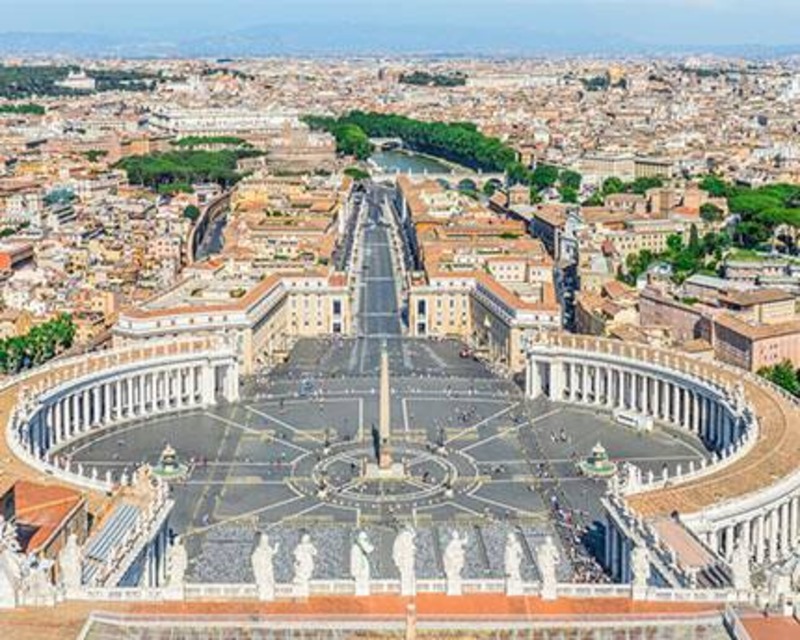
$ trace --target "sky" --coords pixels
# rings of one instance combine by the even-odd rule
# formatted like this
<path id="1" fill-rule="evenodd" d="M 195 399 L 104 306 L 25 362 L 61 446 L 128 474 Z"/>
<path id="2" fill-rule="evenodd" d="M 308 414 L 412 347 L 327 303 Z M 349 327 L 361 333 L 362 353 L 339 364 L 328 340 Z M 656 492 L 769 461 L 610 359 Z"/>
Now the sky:
<path id="1" fill-rule="evenodd" d="M 0 0 L 0 32 L 85 32 L 151 40 L 214 36 L 261 27 L 280 27 L 301 40 L 306 36 L 310 43 L 318 31 L 311 28 L 304 37 L 303 26 L 327 26 L 344 39 L 357 32 L 367 41 L 374 26 L 425 33 L 426 42 L 439 43 L 442 51 L 463 46 L 465 40 L 483 29 L 486 37 L 502 43 L 504 32 L 510 38 L 545 37 L 541 34 L 557 34 L 566 41 L 582 42 L 594 38 L 656 46 L 675 45 L 699 46 L 750 45 L 800 45 L 800 0 L 402 0 L 198 0 Z"/>

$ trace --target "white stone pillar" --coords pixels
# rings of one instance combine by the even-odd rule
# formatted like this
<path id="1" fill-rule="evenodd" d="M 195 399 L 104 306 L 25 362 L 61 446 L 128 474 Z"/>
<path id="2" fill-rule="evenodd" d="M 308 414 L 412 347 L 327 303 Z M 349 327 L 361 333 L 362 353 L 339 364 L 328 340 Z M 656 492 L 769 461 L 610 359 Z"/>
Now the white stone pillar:
<path id="1" fill-rule="evenodd" d="M 110 422 L 112 418 L 112 401 L 111 397 L 112 391 L 112 382 L 107 382 L 102 385 L 103 397 L 102 418 L 101 422 L 106 423 Z"/>
<path id="2" fill-rule="evenodd" d="M 549 367 L 550 373 L 549 380 L 550 400 L 561 402 L 564 398 L 564 364 L 560 359 L 556 358 L 550 361 Z M 201 393 L 205 400 L 204 380 L 205 382 L 205 368 L 201 368 L 200 373 L 200 385 Z"/>
<path id="3" fill-rule="evenodd" d="M 71 397 L 71 410 L 70 431 L 70 435 L 74 434 L 78 431 L 79 415 L 79 403 L 78 392 L 75 392 Z"/>
<path id="4" fill-rule="evenodd" d="M 748 519 L 743 521 L 740 525 L 740 536 L 741 534 L 740 542 L 750 555 L 752 555 L 751 540 L 751 521 Z"/>
<path id="5" fill-rule="evenodd" d="M 62 401 L 59 399 L 54 402 L 52 406 L 53 412 L 54 429 L 58 433 L 58 437 L 59 441 L 64 439 L 63 425 L 62 418 Z"/>
<path id="6" fill-rule="evenodd" d="M 770 562 L 774 562 L 778 556 L 778 544 L 779 540 L 778 521 L 778 509 L 772 509 L 769 514 L 769 528 L 768 545 L 770 560 Z"/>
<path id="7" fill-rule="evenodd" d="M 570 402 L 574 402 L 576 398 L 576 366 L 574 362 L 569 362 L 564 365 L 566 368 L 567 373 L 568 389 L 568 398 Z"/>
<path id="8" fill-rule="evenodd" d="M 202 387 L 203 397 L 203 406 L 209 406 L 215 404 L 215 381 L 214 379 L 215 375 L 214 366 L 208 363 L 202 369 L 203 377 Z"/>
<path id="9" fill-rule="evenodd" d="M 118 378 L 115 382 L 115 388 L 114 409 L 115 415 L 118 420 L 123 417 L 123 378 Z"/>
<path id="10" fill-rule="evenodd" d="M 732 557 L 732 553 L 734 545 L 734 529 L 733 525 L 727 525 L 724 529 L 724 557 L 729 561 Z"/>
<path id="11" fill-rule="evenodd" d="M 589 399 L 589 369 L 588 365 L 584 362 L 581 366 L 581 376 L 582 380 L 581 397 L 583 403 L 588 403 Z"/>
<path id="12" fill-rule="evenodd" d="M 90 389 L 84 389 L 81 394 L 82 406 L 82 413 L 80 419 L 80 430 L 83 431 L 87 430 L 90 426 Z"/>
<path id="13" fill-rule="evenodd" d="M 176 370 L 176 382 L 178 402 L 178 406 L 182 408 L 186 404 L 185 400 L 184 391 L 184 369 L 181 367 Z"/>
<path id="14" fill-rule="evenodd" d="M 102 421 L 101 415 L 102 397 L 102 385 L 94 386 L 92 390 L 93 396 L 93 424 L 100 424 Z"/>
<path id="15" fill-rule="evenodd" d="M 789 543 L 791 549 L 793 550 L 797 545 L 798 519 L 798 496 L 793 496 L 790 500 L 790 520 Z"/>
<path id="16" fill-rule="evenodd" d="M 687 389 L 681 389 L 682 401 L 682 410 L 681 425 L 688 430 L 691 430 L 690 413 L 690 408 L 691 392 Z"/>
<path id="17" fill-rule="evenodd" d="M 780 515 L 779 535 L 781 554 L 784 558 L 788 555 L 789 547 L 789 535 L 790 531 L 789 512 L 789 501 L 784 501 L 780 506 Z"/>
<path id="18" fill-rule="evenodd" d="M 142 416 L 146 414 L 145 413 L 144 374 L 140 374 L 136 376 L 136 382 L 137 394 L 136 403 L 137 413 Z"/>
<path id="19" fill-rule="evenodd" d="M 671 422 L 677 426 L 682 426 L 681 422 L 680 403 L 680 394 L 678 386 L 674 383 L 670 383 L 670 392 L 672 403 L 672 407 Z"/>
<path id="20" fill-rule="evenodd" d="M 765 556 L 765 541 L 766 537 L 765 524 L 765 519 L 763 514 L 759 514 L 755 519 L 755 557 L 757 563 L 763 563 Z"/>

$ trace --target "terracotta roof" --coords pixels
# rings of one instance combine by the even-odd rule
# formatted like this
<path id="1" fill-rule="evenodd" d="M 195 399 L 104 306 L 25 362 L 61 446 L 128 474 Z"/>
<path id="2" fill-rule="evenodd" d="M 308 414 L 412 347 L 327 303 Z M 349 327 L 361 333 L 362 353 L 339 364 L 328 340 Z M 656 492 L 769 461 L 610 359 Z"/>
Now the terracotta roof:
<path id="1" fill-rule="evenodd" d="M 0 625 L 13 640 L 74 640 L 92 612 L 138 615 L 151 619 L 158 617 L 237 616 L 247 617 L 257 615 L 292 616 L 301 620 L 325 622 L 336 616 L 382 616 L 388 618 L 405 619 L 410 599 L 393 596 L 340 597 L 315 597 L 306 601 L 261 603 L 252 601 L 154 602 L 149 603 L 73 602 L 60 603 L 54 607 L 17 609 L 0 613 Z M 530 620 L 542 615 L 555 616 L 574 616 L 622 617 L 631 616 L 689 616 L 720 611 L 720 606 L 712 604 L 634 601 L 629 598 L 560 598 L 554 601 L 545 601 L 532 597 L 507 597 L 501 594 L 481 594 L 454 597 L 441 594 L 420 594 L 412 600 L 416 606 L 418 618 L 441 618 L 446 616 L 479 620 L 491 619 Z"/>
<path id="2" fill-rule="evenodd" d="M 84 500 L 83 496 L 76 491 L 62 486 L 46 485 L 21 480 L 16 482 L 14 486 L 15 504 L 15 514 L 18 522 L 23 528 L 30 527 L 34 529 L 33 535 L 26 542 L 25 552 L 34 552 L 43 547 Z"/>
<path id="3" fill-rule="evenodd" d="M 787 322 L 775 324 L 768 324 L 752 325 L 741 320 L 730 314 L 723 313 L 716 316 L 715 321 L 716 324 L 753 341 L 763 340 L 796 334 L 800 333 L 800 320 L 795 320 Z"/>
<path id="4" fill-rule="evenodd" d="M 720 296 L 720 301 L 726 303 L 733 304 L 739 306 L 753 306 L 761 304 L 793 300 L 797 297 L 792 293 L 781 289 L 776 289 L 766 288 L 768 289 L 746 290 L 729 290 Z"/>

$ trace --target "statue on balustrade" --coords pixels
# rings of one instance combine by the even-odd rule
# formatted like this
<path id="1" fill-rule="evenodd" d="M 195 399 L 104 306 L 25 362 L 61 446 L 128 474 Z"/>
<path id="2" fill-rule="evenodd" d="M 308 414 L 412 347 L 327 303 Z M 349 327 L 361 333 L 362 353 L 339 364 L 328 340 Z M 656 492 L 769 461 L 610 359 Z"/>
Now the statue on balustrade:
<path id="1" fill-rule="evenodd" d="M 517 534 L 513 531 L 508 533 L 504 557 L 504 564 L 506 583 L 506 591 L 507 595 L 522 595 L 522 587 L 521 566 L 523 555 L 523 549 Z"/>
<path id="2" fill-rule="evenodd" d="M 416 592 L 415 559 L 416 550 L 415 539 L 416 535 L 413 528 L 407 527 L 400 531 L 395 539 L 392 552 L 393 559 L 400 575 L 401 591 L 401 596 L 413 596 Z"/>
<path id="3" fill-rule="evenodd" d="M 188 567 L 188 558 L 186 549 L 184 545 L 182 537 L 178 537 L 174 541 L 169 551 L 169 581 L 168 583 L 170 587 L 183 587 L 185 584 L 185 577 Z"/>
<path id="4" fill-rule="evenodd" d="M 251 556 L 251 562 L 260 600 L 265 601 L 270 601 L 275 599 L 275 587 L 274 560 L 279 548 L 278 542 L 273 546 L 270 544 L 269 537 L 266 533 L 261 533 L 259 537 L 259 541 Z"/>
<path id="5" fill-rule="evenodd" d="M 462 535 L 457 531 L 453 531 L 444 553 L 443 557 L 443 561 L 447 584 L 447 595 L 461 595 L 462 573 L 465 562 L 465 549 L 468 539 L 466 534 Z"/>
<path id="6" fill-rule="evenodd" d="M 64 546 L 58 556 L 58 563 L 61 585 L 69 595 L 80 589 L 82 580 L 82 551 L 78 543 L 77 535 L 74 533 L 70 533 Z"/>
<path id="7" fill-rule="evenodd" d="M 750 591 L 752 588 L 750 565 L 750 552 L 746 545 L 739 543 L 734 548 L 731 559 L 731 566 L 733 586 L 738 591 Z"/>
<path id="8" fill-rule="evenodd" d="M 374 550 L 373 544 L 371 544 L 365 531 L 360 531 L 357 536 L 351 547 L 350 560 L 350 571 L 355 581 L 355 594 L 358 596 L 364 596 L 369 595 L 370 591 L 369 583 L 370 575 L 370 565 L 369 556 Z"/>
<path id="9" fill-rule="evenodd" d="M 556 570 L 561 558 L 558 548 L 553 541 L 551 536 L 547 535 L 543 543 L 538 546 L 536 550 L 536 561 L 541 580 L 542 599 L 555 599 L 557 596 L 557 575 Z"/>
<path id="10" fill-rule="evenodd" d="M 7 521 L 0 515 L 0 608 L 14 608 L 18 602 L 18 592 L 21 586 L 23 575 L 23 564 L 24 560 L 18 540 L 16 527 L 14 523 Z"/>
<path id="11" fill-rule="evenodd" d="M 310 589 L 310 580 L 313 574 L 317 552 L 316 547 L 312 544 L 309 534 L 303 534 L 300 542 L 294 550 L 294 583 L 295 595 L 299 597 L 308 597 Z"/>
<path id="12" fill-rule="evenodd" d="M 647 589 L 650 578 L 650 562 L 648 549 L 641 545 L 636 545 L 633 549 L 631 553 L 632 587 L 638 589 Z"/>

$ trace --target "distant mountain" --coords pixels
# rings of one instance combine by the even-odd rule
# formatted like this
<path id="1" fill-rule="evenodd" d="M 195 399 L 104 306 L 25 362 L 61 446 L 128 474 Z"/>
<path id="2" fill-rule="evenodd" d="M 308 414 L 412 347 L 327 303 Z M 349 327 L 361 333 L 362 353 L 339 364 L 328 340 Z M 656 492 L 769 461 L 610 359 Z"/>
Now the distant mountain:
<path id="1" fill-rule="evenodd" d="M 392 24 L 361 25 L 357 24 L 284 24 L 257 26 L 217 35 L 159 39 L 153 38 L 88 33 L 30 33 L 12 32 L 0 33 L 0 55 L 58 55 L 93 57 L 221 57 L 297 55 L 400 55 L 404 54 L 501 56 L 506 55 L 585 55 L 676 54 L 701 53 L 758 58 L 777 57 L 800 54 L 800 46 L 771 46 L 743 45 L 719 47 L 703 47 L 682 45 L 653 47 L 628 39 L 590 34 L 542 32 L 523 26 L 448 27 L 443 39 L 444 26 L 439 24 L 407 26 Z"/>

